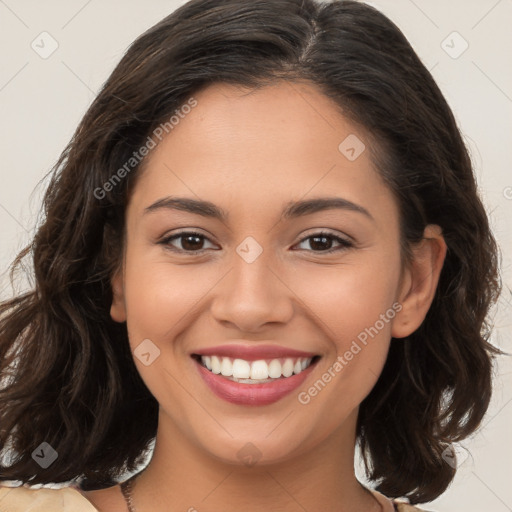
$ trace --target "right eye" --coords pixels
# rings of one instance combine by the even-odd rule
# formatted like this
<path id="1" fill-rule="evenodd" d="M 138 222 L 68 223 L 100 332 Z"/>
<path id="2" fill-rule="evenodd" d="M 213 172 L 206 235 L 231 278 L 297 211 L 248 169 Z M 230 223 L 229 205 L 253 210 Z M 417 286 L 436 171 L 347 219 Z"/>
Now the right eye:
<path id="1" fill-rule="evenodd" d="M 202 246 L 205 240 L 210 240 L 204 235 L 198 232 L 184 231 L 179 233 L 166 237 L 159 242 L 158 243 L 163 245 L 173 251 L 184 253 L 201 253 L 205 250 Z M 181 248 L 178 248 L 173 245 L 173 241 L 181 239 Z"/>

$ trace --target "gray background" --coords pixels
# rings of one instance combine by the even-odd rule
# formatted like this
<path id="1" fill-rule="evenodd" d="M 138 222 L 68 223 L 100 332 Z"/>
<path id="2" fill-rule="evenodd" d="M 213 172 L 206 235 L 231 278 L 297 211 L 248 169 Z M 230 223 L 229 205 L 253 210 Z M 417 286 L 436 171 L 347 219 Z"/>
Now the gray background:
<path id="1" fill-rule="evenodd" d="M 145 2 L 138 0 L 45 0 L 0 0 L 0 138 L 3 144 L 0 170 L 0 299 L 13 294 L 5 272 L 14 255 L 32 238 L 46 182 L 44 178 L 57 159 L 95 95 L 131 42 L 140 34 L 184 2 L 156 0 Z M 503 254 L 502 272 L 504 291 L 495 313 L 494 345 L 511 352 L 512 310 L 512 189 L 511 154 L 512 69 L 510 65 L 512 0 L 381 0 L 368 2 L 383 11 L 401 28 L 435 78 L 453 109 L 471 152 L 480 189 Z M 512 365 L 509 358 L 503 358 L 496 369 L 497 376 L 493 401 L 482 431 L 463 444 L 472 453 L 460 465 L 455 481 L 443 496 L 427 507 L 442 512 L 512 511 L 511 461 L 512 457 Z M 54 53 L 43 59 L 41 54 L 51 49 L 51 44 L 59 44 Z"/>

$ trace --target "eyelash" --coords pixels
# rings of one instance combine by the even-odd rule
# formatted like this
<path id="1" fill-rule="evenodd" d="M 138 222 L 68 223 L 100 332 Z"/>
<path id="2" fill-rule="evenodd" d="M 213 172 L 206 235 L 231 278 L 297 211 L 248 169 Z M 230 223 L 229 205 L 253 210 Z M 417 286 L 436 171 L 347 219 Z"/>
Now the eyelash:
<path id="1" fill-rule="evenodd" d="M 323 254 L 329 254 L 353 247 L 353 243 L 329 232 L 321 231 L 320 232 L 309 235 L 298 242 L 300 244 L 305 241 L 314 238 L 326 237 L 332 239 L 341 244 L 341 247 L 333 248 L 323 251 L 308 251 Z M 210 240 L 206 236 L 200 233 L 192 231 L 184 231 L 163 239 L 158 243 L 167 247 L 168 249 L 178 253 L 201 254 L 208 249 L 202 249 L 195 251 L 189 251 L 182 249 L 178 249 L 170 245 L 170 242 L 176 239 L 182 238 L 186 236 L 194 236 Z"/>

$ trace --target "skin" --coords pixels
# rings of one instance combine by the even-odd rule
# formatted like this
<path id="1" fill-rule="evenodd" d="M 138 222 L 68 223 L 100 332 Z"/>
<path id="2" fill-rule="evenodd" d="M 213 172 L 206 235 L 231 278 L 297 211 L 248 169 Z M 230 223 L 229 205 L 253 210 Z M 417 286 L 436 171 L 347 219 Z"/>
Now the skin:
<path id="1" fill-rule="evenodd" d="M 199 104 L 152 151 L 127 207 L 125 251 L 121 269 L 112 279 L 114 298 L 110 314 L 116 322 L 127 322 L 132 351 L 146 338 L 160 349 L 160 355 L 147 367 L 134 357 L 140 375 L 161 406 L 154 454 L 146 470 L 137 478 L 134 495 L 137 511 L 200 511 L 279 510 L 285 512 L 324 510 L 373 512 L 382 509 L 354 475 L 355 428 L 359 405 L 375 384 L 385 362 L 391 337 L 402 338 L 418 329 L 432 302 L 447 248 L 438 226 L 427 226 L 424 241 L 414 249 L 414 259 L 409 266 L 401 266 L 398 205 L 373 166 L 364 132 L 341 116 L 335 104 L 308 83 L 281 82 L 254 92 L 226 84 L 215 84 L 194 95 Z M 216 397 L 201 379 L 189 353 L 236 339 L 251 344 L 263 341 L 312 352 L 322 356 L 313 372 L 299 389 L 273 404 L 255 407 L 231 404 Z M 298 392 L 306 390 L 347 350 L 360 332 L 373 325 L 395 302 L 402 308 L 379 332 L 306 406 L 298 402 Z M 279 218 L 288 201 L 339 196 L 365 208 L 373 218 L 356 211 L 331 209 L 287 220 Z M 170 195 L 211 201 L 230 214 L 227 222 L 165 207 L 145 214 L 146 207 Z M 83 494 L 102 512 L 126 511 L 118 486 Z M 351 133 L 367 144 L 367 149 L 353 162 L 338 150 L 339 144 Z M 249 265 L 235 250 L 248 235 L 254 238 L 264 251 Z M 245 465 L 236 454 L 248 443 L 255 445 L 261 458 L 252 466 Z M 205 235 L 193 246 L 185 236 L 165 245 L 158 242 L 167 236 L 191 229 Z M 322 245 L 309 237 L 324 230 L 354 243 L 346 249 L 332 238 Z M 337 247 L 342 249 L 327 255 L 324 251 Z M 188 252 L 173 252 L 169 247 Z"/>

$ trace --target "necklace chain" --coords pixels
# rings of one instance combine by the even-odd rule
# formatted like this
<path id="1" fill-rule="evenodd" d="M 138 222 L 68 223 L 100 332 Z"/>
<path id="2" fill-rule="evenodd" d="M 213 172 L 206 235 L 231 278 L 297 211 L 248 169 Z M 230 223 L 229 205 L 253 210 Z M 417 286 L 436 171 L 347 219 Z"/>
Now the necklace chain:
<path id="1" fill-rule="evenodd" d="M 137 475 L 135 475 L 130 478 L 124 482 L 120 484 L 121 491 L 127 505 L 128 512 L 137 512 L 133 503 L 133 498 L 132 491 L 134 480 Z"/>
<path id="2" fill-rule="evenodd" d="M 139 474 L 134 475 L 127 480 L 120 484 L 121 491 L 127 505 L 128 512 L 137 512 L 133 503 L 133 496 L 132 492 L 135 479 Z M 372 494 L 372 496 L 379 506 L 381 511 L 383 511 L 383 506 Z"/>

